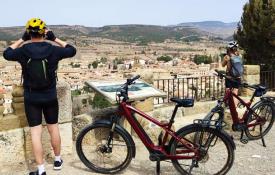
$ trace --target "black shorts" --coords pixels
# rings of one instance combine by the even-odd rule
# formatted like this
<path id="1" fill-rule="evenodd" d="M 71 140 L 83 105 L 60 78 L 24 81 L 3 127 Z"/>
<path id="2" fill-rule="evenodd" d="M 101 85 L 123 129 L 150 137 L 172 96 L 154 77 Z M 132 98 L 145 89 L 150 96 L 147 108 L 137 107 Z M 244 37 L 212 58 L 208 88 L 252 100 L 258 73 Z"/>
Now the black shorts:
<path id="1" fill-rule="evenodd" d="M 225 82 L 225 87 L 228 88 L 234 88 L 238 89 L 239 88 L 241 83 L 241 79 L 239 78 L 235 78 L 237 79 L 233 79 L 233 81 L 229 79 L 226 79 Z"/>
<path id="2" fill-rule="evenodd" d="M 28 123 L 30 127 L 38 126 L 38 125 L 42 124 L 42 112 L 43 112 L 45 120 L 47 124 L 54 124 L 58 123 L 58 109 L 59 111 L 58 101 L 57 99 L 46 102 L 32 102 L 28 100 L 25 99 L 24 101 L 25 105 L 25 111 Z"/>

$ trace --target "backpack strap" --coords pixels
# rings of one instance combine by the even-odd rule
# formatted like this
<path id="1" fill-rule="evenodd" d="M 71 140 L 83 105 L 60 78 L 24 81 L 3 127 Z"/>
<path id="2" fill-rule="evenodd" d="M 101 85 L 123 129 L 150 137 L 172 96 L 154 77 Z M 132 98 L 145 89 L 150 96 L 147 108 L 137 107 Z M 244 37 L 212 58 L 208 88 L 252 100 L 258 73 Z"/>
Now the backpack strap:
<path id="1" fill-rule="evenodd" d="M 21 75 L 20 85 L 23 85 L 23 68 L 22 66 Z M 27 65 L 31 60 L 31 58 L 29 58 L 26 65 L 27 67 Z"/>

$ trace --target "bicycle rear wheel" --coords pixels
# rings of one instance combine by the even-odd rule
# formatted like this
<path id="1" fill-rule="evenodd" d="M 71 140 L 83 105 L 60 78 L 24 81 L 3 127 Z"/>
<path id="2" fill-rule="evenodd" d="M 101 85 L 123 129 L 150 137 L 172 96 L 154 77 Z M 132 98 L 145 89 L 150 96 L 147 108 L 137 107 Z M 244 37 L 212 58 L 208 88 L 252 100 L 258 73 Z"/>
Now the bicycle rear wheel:
<path id="1" fill-rule="evenodd" d="M 194 157 L 194 159 L 184 159 L 172 160 L 174 167 L 182 174 L 205 174 L 203 175 L 212 174 L 225 174 L 229 171 L 233 164 L 234 160 L 234 149 L 232 145 L 226 135 L 219 131 L 211 128 L 206 128 L 196 124 L 194 124 L 183 128 L 179 131 L 177 136 L 180 138 L 184 138 L 194 145 L 194 147 L 199 147 L 200 157 L 197 161 Z M 172 155 L 191 156 L 196 154 L 192 152 L 186 153 L 181 152 L 188 149 L 181 143 L 173 138 L 170 149 L 170 154 Z"/>
<path id="2" fill-rule="evenodd" d="M 264 119 L 266 121 L 262 124 L 258 124 L 254 126 L 250 127 L 248 127 L 245 131 L 247 137 L 251 140 L 255 140 L 260 139 L 268 133 L 273 125 L 275 117 L 275 107 L 273 103 L 268 101 L 262 101 L 254 105 L 252 108 L 252 109 L 255 113 L 256 114 L 251 113 L 249 114 L 247 119 L 246 121 L 246 125 L 249 125 L 254 124 L 260 120 Z M 261 132 L 260 132 L 262 129 L 262 135 Z M 258 116 L 254 115 L 257 114 Z"/>
<path id="3" fill-rule="evenodd" d="M 76 145 L 77 153 L 81 161 L 89 168 L 99 173 L 108 174 L 113 174 L 123 170 L 128 166 L 132 159 L 133 147 L 132 149 L 131 143 L 127 135 L 120 130 L 116 128 L 114 130 L 113 135 L 111 139 L 110 138 L 111 125 L 103 124 L 94 124 L 90 125 L 82 130 L 79 134 L 76 141 Z"/>

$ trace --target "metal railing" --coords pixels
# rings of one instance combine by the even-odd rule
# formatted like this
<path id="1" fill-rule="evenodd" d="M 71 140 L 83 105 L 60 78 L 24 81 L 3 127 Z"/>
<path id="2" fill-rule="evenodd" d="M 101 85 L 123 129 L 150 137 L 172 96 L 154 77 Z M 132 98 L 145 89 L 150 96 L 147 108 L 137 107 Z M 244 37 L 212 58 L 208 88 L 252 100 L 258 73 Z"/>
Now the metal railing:
<path id="1" fill-rule="evenodd" d="M 224 91 L 225 89 L 224 84 L 224 80 L 219 79 L 217 76 L 203 76 L 199 77 L 189 77 L 185 78 L 169 79 L 160 79 L 154 80 L 154 86 L 159 89 L 163 91 L 167 94 L 166 98 L 161 97 L 155 99 L 155 104 L 160 104 L 169 102 L 171 97 L 188 98 L 192 98 L 198 101 L 202 101 L 213 100 L 218 98 L 224 95 Z"/>
<path id="2" fill-rule="evenodd" d="M 272 71 L 261 71 L 260 74 L 260 83 L 265 86 L 270 90 L 275 90 L 275 70 L 270 70 Z"/>

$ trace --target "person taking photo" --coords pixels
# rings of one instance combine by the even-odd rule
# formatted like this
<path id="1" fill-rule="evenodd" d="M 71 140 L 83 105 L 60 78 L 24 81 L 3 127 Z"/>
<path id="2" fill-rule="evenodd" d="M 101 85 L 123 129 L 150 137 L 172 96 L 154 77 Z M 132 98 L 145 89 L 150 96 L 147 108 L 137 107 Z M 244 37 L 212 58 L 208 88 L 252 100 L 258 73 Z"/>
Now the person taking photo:
<path id="1" fill-rule="evenodd" d="M 227 49 L 227 53 L 224 57 L 222 64 L 223 67 L 226 67 L 226 74 L 228 78 L 228 79 L 225 80 L 225 85 L 226 89 L 231 89 L 234 94 L 238 95 L 238 91 L 241 84 L 241 80 L 243 75 L 243 62 L 239 53 L 238 48 L 238 43 L 234 41 L 232 41 L 228 43 Z M 238 99 L 234 98 L 234 102 L 237 107 L 238 101 Z"/>
<path id="2" fill-rule="evenodd" d="M 46 175 L 43 157 L 43 151 L 41 138 L 42 136 L 42 113 L 43 113 L 51 139 L 51 143 L 55 156 L 53 164 L 53 169 L 57 170 L 61 170 L 63 162 L 61 158 L 61 142 L 60 133 L 58 125 L 58 113 L 59 109 L 57 97 L 56 83 L 57 73 L 56 73 L 59 61 L 65 58 L 73 57 L 76 53 L 76 49 L 70 45 L 56 37 L 52 31 L 47 30 L 45 22 L 38 18 L 31 18 L 26 25 L 26 30 L 22 38 L 18 40 L 8 47 L 3 53 L 3 55 L 6 60 L 19 62 L 22 68 L 22 74 L 24 93 L 24 99 L 25 111 L 31 134 L 33 152 L 38 168 L 36 171 L 28 173 L 31 175 Z M 45 41 L 47 40 L 54 42 L 57 46 Z"/>

